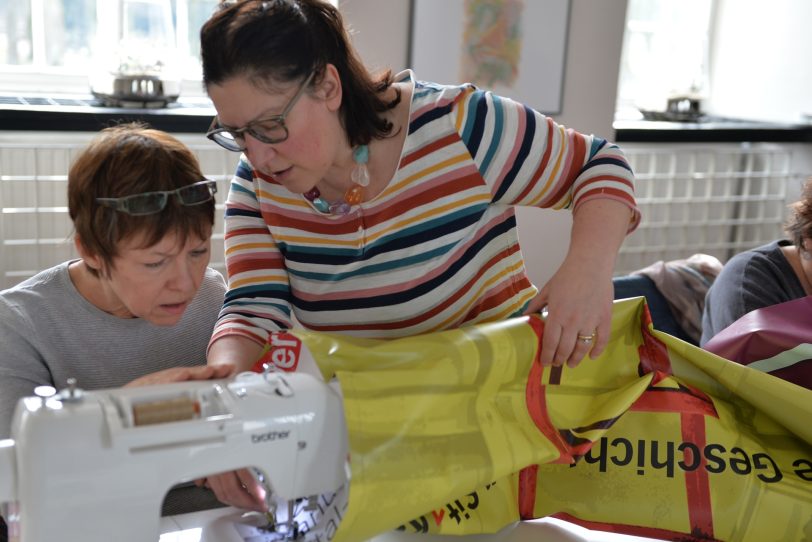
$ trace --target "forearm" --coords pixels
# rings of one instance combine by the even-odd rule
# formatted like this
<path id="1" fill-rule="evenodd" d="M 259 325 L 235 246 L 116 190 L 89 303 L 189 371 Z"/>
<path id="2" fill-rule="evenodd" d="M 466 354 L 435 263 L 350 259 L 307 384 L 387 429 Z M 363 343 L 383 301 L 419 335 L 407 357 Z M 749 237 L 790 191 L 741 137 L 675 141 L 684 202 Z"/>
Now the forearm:
<path id="1" fill-rule="evenodd" d="M 582 203 L 574 214 L 569 248 L 566 259 L 576 264 L 582 269 L 587 269 L 600 275 L 611 277 L 619 249 L 627 233 L 633 213 L 629 206 L 621 202 L 608 199 L 594 199 Z"/>
<path id="2" fill-rule="evenodd" d="M 241 335 L 231 334 L 216 339 L 210 344 L 207 357 L 207 365 L 230 364 L 236 367 L 237 372 L 249 371 L 251 369 L 262 353 L 264 346 L 253 340 Z"/>

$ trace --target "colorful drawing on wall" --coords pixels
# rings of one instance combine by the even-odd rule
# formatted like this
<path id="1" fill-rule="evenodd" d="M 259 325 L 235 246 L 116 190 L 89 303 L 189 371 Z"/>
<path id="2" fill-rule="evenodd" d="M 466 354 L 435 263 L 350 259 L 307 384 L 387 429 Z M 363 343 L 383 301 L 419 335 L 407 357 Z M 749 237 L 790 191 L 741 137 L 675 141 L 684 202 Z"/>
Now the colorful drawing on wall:
<path id="1" fill-rule="evenodd" d="M 562 93 L 570 0 L 412 0 L 413 6 L 409 67 L 413 69 L 417 79 L 445 84 L 475 83 L 479 88 L 518 100 L 543 113 L 554 114 L 560 112 Z"/>
<path id="2" fill-rule="evenodd" d="M 465 18 L 463 36 L 460 80 L 469 81 L 480 86 L 489 87 L 499 84 L 510 87 L 516 84 L 522 45 L 521 21 L 524 5 L 523 0 L 465 0 Z"/>

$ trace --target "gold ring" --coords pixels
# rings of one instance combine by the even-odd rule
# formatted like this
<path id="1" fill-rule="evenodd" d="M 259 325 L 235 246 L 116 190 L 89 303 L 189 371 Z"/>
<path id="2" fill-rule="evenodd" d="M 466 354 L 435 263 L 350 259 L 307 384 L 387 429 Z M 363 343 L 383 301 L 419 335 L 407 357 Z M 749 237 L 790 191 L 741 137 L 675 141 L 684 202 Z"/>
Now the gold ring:
<path id="1" fill-rule="evenodd" d="M 596 335 L 597 334 L 593 333 L 589 335 L 578 334 L 577 337 L 578 340 L 585 343 L 589 343 L 593 341 Z"/>

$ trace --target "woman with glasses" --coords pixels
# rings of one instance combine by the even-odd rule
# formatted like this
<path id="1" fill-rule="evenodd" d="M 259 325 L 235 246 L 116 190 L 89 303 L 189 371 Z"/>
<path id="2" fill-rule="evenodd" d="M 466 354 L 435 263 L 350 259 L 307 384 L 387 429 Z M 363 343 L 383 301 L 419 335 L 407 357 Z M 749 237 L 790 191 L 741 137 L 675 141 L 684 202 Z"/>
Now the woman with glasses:
<path id="1" fill-rule="evenodd" d="M 617 251 L 627 232 L 640 220 L 633 194 L 633 175 L 620 149 L 604 140 L 565 129 L 529 107 L 470 85 L 451 86 L 421 81 L 413 72 L 370 74 L 354 50 L 338 10 L 322 0 L 243 0 L 223 3 L 201 30 L 202 79 L 218 113 L 206 135 L 220 146 L 242 154 L 226 203 L 226 248 L 229 291 L 209 348 L 209 364 L 228 362 L 247 369 L 258 359 L 269 332 L 292 327 L 295 321 L 306 328 L 373 338 L 394 338 L 502 319 L 549 308 L 540 359 L 547 365 L 576 364 L 589 353 L 599 355 L 608 341 L 613 294 L 612 275 Z M 574 218 L 569 251 L 559 270 L 540 290 L 528 280 L 519 245 L 514 210 L 516 205 L 571 210 Z M 260 493 L 244 496 L 241 486 L 255 487 L 249 479 L 224 483 L 215 490 L 233 504 L 261 509 Z M 524 248 L 544 250 L 528 235 Z"/>
<path id="2" fill-rule="evenodd" d="M 204 179 L 194 154 L 173 136 L 138 125 L 124 125 L 104 130 L 75 160 L 68 175 L 68 207 L 75 231 L 75 244 L 80 257 L 41 272 L 16 286 L 0 292 L 0 439 L 9 437 L 15 405 L 21 397 L 32 395 L 35 386 L 48 385 L 63 390 L 72 377 L 83 390 L 140 384 L 223 377 L 229 375 L 229 367 L 213 368 L 205 366 L 207 345 L 224 298 L 225 286 L 222 276 L 208 267 L 215 206 L 216 183 Z"/>
<path id="3" fill-rule="evenodd" d="M 200 31 L 204 82 L 218 113 L 207 136 L 225 148 L 242 154 L 226 205 L 226 237 L 230 292 L 210 347 L 210 360 L 228 359 L 245 363 L 257 356 L 268 332 L 291 326 L 294 318 L 311 329 L 382 338 L 411 335 L 513 316 L 549 306 L 543 358 L 552 364 L 577 363 L 590 351 L 598 354 L 607 339 L 612 291 L 611 276 L 618 246 L 639 218 L 633 195 L 633 176 L 621 150 L 601 139 L 567 130 L 524 105 L 468 85 L 447 86 L 419 81 L 413 72 L 369 74 L 352 47 L 338 10 L 322 0 L 244 0 L 224 3 Z M 527 278 L 518 245 L 514 206 L 573 209 L 574 223 L 570 251 L 560 269 L 540 293 Z"/>

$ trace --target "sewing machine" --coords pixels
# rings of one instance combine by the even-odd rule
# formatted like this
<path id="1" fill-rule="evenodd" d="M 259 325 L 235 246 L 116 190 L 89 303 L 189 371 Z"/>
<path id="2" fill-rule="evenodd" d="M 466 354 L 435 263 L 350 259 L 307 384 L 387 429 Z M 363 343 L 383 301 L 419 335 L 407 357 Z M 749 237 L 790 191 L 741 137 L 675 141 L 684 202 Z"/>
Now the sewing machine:
<path id="1" fill-rule="evenodd" d="M 37 388 L 37 395 L 20 400 L 15 415 L 11 439 L 0 441 L 0 503 L 11 503 L 10 533 L 19 528 L 20 542 L 66 541 L 71 542 L 140 542 L 159 539 L 160 504 L 172 485 L 243 467 L 253 467 L 274 495 L 289 502 L 335 490 L 348 482 L 348 447 L 341 397 L 326 383 L 308 374 L 268 372 L 238 374 L 233 380 L 189 382 L 156 386 L 87 391 L 72 386 L 57 393 L 53 388 Z"/>

